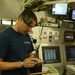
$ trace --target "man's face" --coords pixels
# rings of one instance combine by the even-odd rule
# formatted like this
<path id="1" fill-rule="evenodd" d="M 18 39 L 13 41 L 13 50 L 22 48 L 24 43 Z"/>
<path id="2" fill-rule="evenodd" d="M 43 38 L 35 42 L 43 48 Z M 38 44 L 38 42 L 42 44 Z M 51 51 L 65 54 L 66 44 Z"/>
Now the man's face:
<path id="1" fill-rule="evenodd" d="M 35 27 L 36 23 L 32 18 L 32 23 L 29 25 L 28 25 L 25 23 L 24 22 L 22 18 L 21 24 L 19 26 L 19 33 L 26 34 L 27 32 L 31 32 L 33 27 Z"/>

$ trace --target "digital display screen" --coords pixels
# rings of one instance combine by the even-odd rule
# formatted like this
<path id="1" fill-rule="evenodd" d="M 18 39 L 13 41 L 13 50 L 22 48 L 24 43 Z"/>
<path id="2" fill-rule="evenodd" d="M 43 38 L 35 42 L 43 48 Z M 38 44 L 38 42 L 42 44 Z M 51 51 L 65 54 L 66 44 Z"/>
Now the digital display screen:
<path id="1" fill-rule="evenodd" d="M 68 18 L 69 20 L 73 20 L 74 22 L 75 18 L 75 9 L 70 9 L 69 13 L 68 14 Z"/>
<path id="2" fill-rule="evenodd" d="M 75 61 L 75 46 L 65 46 L 66 56 L 67 61 Z"/>
<path id="3" fill-rule="evenodd" d="M 43 60 L 47 61 L 45 62 L 46 64 L 49 63 L 54 63 L 61 62 L 60 49 L 58 46 L 45 46 L 47 47 L 42 47 L 43 56 Z"/>
<path id="4" fill-rule="evenodd" d="M 52 9 L 52 15 L 67 15 L 67 8 L 68 4 L 66 3 L 55 3 L 57 4 L 53 4 Z"/>
<path id="5" fill-rule="evenodd" d="M 75 10 L 72 10 L 72 20 L 75 20 Z"/>
<path id="6" fill-rule="evenodd" d="M 67 42 L 74 42 L 74 32 L 72 31 L 65 31 L 64 34 L 64 41 Z"/>

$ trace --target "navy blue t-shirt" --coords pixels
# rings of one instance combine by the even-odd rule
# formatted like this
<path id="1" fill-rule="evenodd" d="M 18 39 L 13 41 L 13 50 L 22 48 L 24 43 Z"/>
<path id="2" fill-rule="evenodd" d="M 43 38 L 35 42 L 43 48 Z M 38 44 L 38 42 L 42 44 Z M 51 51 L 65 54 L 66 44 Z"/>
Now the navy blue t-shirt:
<path id="1" fill-rule="evenodd" d="M 11 62 L 22 61 L 27 58 L 29 53 L 33 51 L 33 46 L 30 38 L 28 34 L 22 35 L 24 34 L 18 33 L 15 31 L 14 30 L 12 27 L 9 28 L 1 32 L 0 33 L 0 58 L 4 59 L 2 60 L 4 61 Z M 27 69 L 25 68 L 20 68 L 18 69 L 6 71 L 2 71 L 3 75 L 23 75 L 24 72 L 24 75 L 27 75 L 25 74 L 27 71 Z"/>

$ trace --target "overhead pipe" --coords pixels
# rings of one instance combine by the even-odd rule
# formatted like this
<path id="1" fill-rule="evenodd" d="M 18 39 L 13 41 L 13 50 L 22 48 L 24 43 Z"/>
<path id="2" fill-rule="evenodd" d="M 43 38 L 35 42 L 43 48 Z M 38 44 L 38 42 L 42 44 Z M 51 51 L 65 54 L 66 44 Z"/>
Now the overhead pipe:
<path id="1" fill-rule="evenodd" d="M 60 0 L 58 1 L 47 1 L 42 4 L 44 5 L 48 5 L 57 3 L 61 3 L 68 2 L 66 3 L 75 2 L 75 0 Z"/>

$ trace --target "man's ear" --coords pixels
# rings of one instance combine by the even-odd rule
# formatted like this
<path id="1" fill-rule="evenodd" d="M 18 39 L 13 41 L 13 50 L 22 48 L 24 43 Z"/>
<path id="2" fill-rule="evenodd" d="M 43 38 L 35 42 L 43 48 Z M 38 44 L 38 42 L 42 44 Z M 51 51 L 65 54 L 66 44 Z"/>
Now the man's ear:
<path id="1" fill-rule="evenodd" d="M 20 16 L 20 20 L 23 20 L 22 16 L 21 18 Z"/>
<path id="2" fill-rule="evenodd" d="M 18 19 L 21 21 L 23 21 L 23 18 L 21 17 Z"/>

